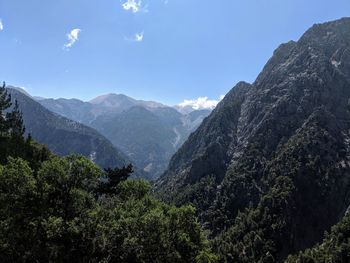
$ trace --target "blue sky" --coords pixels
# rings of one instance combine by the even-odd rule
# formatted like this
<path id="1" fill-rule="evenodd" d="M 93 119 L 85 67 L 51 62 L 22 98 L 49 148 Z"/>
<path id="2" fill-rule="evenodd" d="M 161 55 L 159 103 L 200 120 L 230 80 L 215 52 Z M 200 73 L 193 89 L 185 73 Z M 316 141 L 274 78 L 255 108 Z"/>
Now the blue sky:
<path id="1" fill-rule="evenodd" d="M 144 0 L 53 0 L 0 0 L 0 80 L 5 80 L 8 84 L 25 87 L 29 93 L 46 97 L 78 98 L 86 100 L 105 93 L 122 93 L 136 98 L 160 101 L 167 104 L 177 104 L 186 99 L 194 99 L 205 96 L 215 100 L 230 90 L 237 81 L 244 80 L 250 82 L 254 80 L 274 50 L 280 43 L 298 39 L 305 30 L 315 23 L 328 21 L 350 15 L 350 0 L 344 0 Z"/>

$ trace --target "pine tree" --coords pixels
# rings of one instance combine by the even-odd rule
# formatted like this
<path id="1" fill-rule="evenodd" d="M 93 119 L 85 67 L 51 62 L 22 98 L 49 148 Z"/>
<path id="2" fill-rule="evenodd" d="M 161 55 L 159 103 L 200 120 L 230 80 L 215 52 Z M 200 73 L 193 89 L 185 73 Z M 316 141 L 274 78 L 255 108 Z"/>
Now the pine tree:
<path id="1" fill-rule="evenodd" d="M 0 86 L 0 136 L 6 136 L 8 132 L 8 124 L 6 119 L 6 115 L 5 111 L 9 108 L 10 108 L 12 104 L 11 101 L 11 97 L 7 92 L 5 83 L 4 81 L 2 86 Z"/>
<path id="2" fill-rule="evenodd" d="M 115 194 L 117 190 L 118 185 L 122 182 L 127 180 L 131 175 L 134 172 L 133 167 L 130 163 L 128 166 L 125 166 L 120 169 L 118 168 L 114 168 L 116 169 L 109 168 L 105 169 L 105 174 L 106 176 L 105 181 L 101 181 L 100 184 L 98 191 L 99 194 Z"/>
<path id="3" fill-rule="evenodd" d="M 16 100 L 12 111 L 7 113 L 6 116 L 6 120 L 8 125 L 9 131 L 11 136 L 16 137 L 23 137 L 24 131 L 25 133 L 25 128 L 23 122 L 22 112 L 20 111 L 18 101 Z"/>

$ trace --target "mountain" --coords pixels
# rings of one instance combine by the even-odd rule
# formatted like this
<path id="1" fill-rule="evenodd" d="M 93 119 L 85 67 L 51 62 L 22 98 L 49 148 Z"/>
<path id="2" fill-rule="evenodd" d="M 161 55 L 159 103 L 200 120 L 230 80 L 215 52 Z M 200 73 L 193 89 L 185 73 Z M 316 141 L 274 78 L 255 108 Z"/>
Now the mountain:
<path id="1" fill-rule="evenodd" d="M 118 145 L 139 167 L 143 167 L 144 171 L 149 173 L 156 177 L 165 170 L 171 157 L 174 153 L 181 145 L 188 136 L 200 123 L 205 115 L 209 113 L 204 111 L 197 114 L 199 116 L 184 116 L 174 109 L 169 107 L 155 108 L 151 110 L 141 106 L 135 106 L 118 114 L 101 116 L 91 123 L 91 127 L 94 127 L 111 140 L 114 145 Z"/>
<path id="2" fill-rule="evenodd" d="M 89 103 L 76 99 L 66 99 L 62 98 L 56 99 L 45 99 L 41 98 L 35 100 L 47 109 L 51 111 L 67 118 L 84 124 L 88 123 L 95 118 L 93 111 L 93 106 Z"/>
<path id="3" fill-rule="evenodd" d="M 291 41 L 278 47 L 253 84 L 240 82 L 231 90 L 171 159 L 168 169 L 156 183 L 155 190 L 163 199 L 178 205 L 190 203 L 196 206 L 203 225 L 211 231 L 211 237 L 222 262 L 282 262 L 288 255 L 313 246 L 322 240 L 323 234 L 342 218 L 350 204 L 350 18 L 344 18 L 336 21 L 313 25 L 297 42 Z"/>
<path id="4" fill-rule="evenodd" d="M 172 128 L 172 126 L 160 120 L 155 114 L 143 107 L 137 106 L 116 115 L 105 117 L 101 117 L 92 123 L 92 127 L 100 130 L 102 134 L 109 138 L 114 145 L 118 145 L 127 155 L 134 160 L 138 160 L 138 165 L 144 168 L 145 171 L 153 174 L 160 170 L 165 170 L 173 152 L 175 152 L 175 139 L 176 135 Z M 174 149 L 173 151 L 169 151 L 169 149 Z"/>
<path id="5" fill-rule="evenodd" d="M 95 129 L 105 136 L 118 148 L 125 152 L 130 159 L 139 167 L 152 176 L 150 177 L 157 178 L 165 170 L 171 157 L 187 138 L 200 124 L 205 117 L 209 115 L 210 110 L 193 110 L 187 114 L 183 114 L 173 108 L 157 102 L 149 101 L 137 100 L 122 94 L 106 94 L 98 97 L 88 102 L 84 102 L 76 99 L 41 99 L 37 101 L 49 110 L 68 118 L 82 123 Z"/>
<path id="6" fill-rule="evenodd" d="M 120 113 L 131 108 L 135 106 L 140 106 L 152 109 L 152 108 L 167 107 L 157 102 L 149 101 L 137 100 L 122 94 L 107 94 L 95 98 L 87 102 L 82 101 L 77 99 L 66 99 L 62 98 L 56 99 L 45 99 L 41 98 L 37 99 L 39 103 L 51 111 L 73 120 L 86 124 L 89 124 L 98 117 L 106 115 Z"/>
<path id="7" fill-rule="evenodd" d="M 166 106 L 160 103 L 152 101 L 149 101 L 137 100 L 122 94 L 107 94 L 95 98 L 89 102 L 94 105 L 99 107 L 95 107 L 101 110 L 101 108 L 106 110 L 104 111 L 110 111 L 121 112 L 130 108 L 134 106 L 142 106 L 146 108 L 157 108 L 166 107 Z"/>
<path id="8" fill-rule="evenodd" d="M 11 94 L 12 100 L 17 100 L 23 115 L 24 123 L 26 128 L 26 132 L 31 134 L 33 138 L 39 142 L 48 146 L 50 150 L 59 155 L 63 156 L 72 153 L 77 153 L 88 157 L 103 168 L 110 167 L 121 166 L 130 162 L 126 156 L 112 145 L 109 141 L 95 130 L 77 122 L 68 119 L 51 112 L 20 90 L 9 87 L 8 90 Z"/>

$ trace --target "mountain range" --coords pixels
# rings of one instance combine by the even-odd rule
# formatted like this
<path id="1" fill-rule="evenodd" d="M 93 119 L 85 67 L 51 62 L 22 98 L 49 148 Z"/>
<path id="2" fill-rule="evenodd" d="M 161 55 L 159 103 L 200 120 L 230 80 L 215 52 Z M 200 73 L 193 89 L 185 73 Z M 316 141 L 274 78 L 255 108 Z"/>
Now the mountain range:
<path id="1" fill-rule="evenodd" d="M 257 78 L 252 84 L 240 82 L 232 89 L 182 146 L 172 158 L 167 170 L 156 183 L 155 191 L 163 200 L 180 205 L 190 203 L 196 207 L 203 226 L 209 230 L 213 245 L 220 256 L 220 262 L 282 262 L 289 255 L 311 247 L 322 241 L 323 234 L 345 216 L 350 204 L 350 18 L 344 18 L 336 21 L 314 25 L 297 41 L 291 41 L 278 47 Z M 340 260 L 348 257 L 339 253 L 339 261 L 311 261 L 292 261 L 295 262 L 349 262 Z M 328 248 L 319 246 L 317 252 Z"/>
<path id="2" fill-rule="evenodd" d="M 24 124 L 26 129 L 26 133 L 31 135 L 35 140 L 48 146 L 53 153 L 63 156 L 73 153 L 81 154 L 87 157 L 103 168 L 112 167 L 120 167 L 131 162 L 125 154 L 114 146 L 111 142 L 94 129 L 74 121 L 61 116 L 50 111 L 37 102 L 22 90 L 8 86 L 7 88 L 13 100 L 17 100 L 21 111 L 23 115 Z"/>
<path id="3" fill-rule="evenodd" d="M 75 99 L 52 99 L 36 98 L 10 87 L 12 98 L 18 100 L 27 130 L 36 140 L 49 146 L 56 154 L 65 155 L 74 152 L 83 154 L 103 167 L 112 166 L 121 166 L 131 161 L 142 170 L 143 176 L 151 176 L 155 181 L 153 185 L 153 195 L 170 204 L 178 206 L 191 205 L 181 209 L 196 212 L 209 240 L 211 256 L 209 250 L 195 258 L 199 262 L 257 262 L 261 263 L 280 262 L 325 262 L 349 262 L 350 255 L 350 31 L 350 18 L 343 18 L 335 21 L 314 25 L 297 40 L 280 45 L 275 51 L 253 83 L 238 82 L 212 111 L 170 107 L 156 102 L 137 100 L 124 95 L 110 94 L 104 95 L 87 102 Z M 148 217 L 141 219 L 150 227 L 161 221 L 157 207 L 153 220 Z M 192 239 L 184 232 L 177 240 L 180 251 L 184 242 Z M 184 212 L 179 217 L 171 216 L 171 220 L 178 222 L 190 215 Z M 160 240 L 158 233 L 152 240 Z M 185 225 L 189 230 L 194 227 Z"/>
<path id="4" fill-rule="evenodd" d="M 166 168 L 171 157 L 187 138 L 200 124 L 204 118 L 210 114 L 211 110 L 207 109 L 197 110 L 191 109 L 187 107 L 184 113 L 175 108 L 157 102 L 149 101 L 137 100 L 122 94 L 106 94 L 86 102 L 76 99 L 53 99 L 35 98 L 39 103 L 50 111 L 95 129 L 111 141 L 114 146 L 122 150 L 135 164 L 138 167 L 153 178 L 157 178 Z"/>

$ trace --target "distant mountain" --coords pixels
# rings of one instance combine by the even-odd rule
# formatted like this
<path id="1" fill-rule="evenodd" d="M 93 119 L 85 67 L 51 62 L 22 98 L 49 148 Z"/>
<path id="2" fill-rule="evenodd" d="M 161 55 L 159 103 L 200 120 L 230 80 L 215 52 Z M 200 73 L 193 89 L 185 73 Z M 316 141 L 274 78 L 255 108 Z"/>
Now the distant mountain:
<path id="1" fill-rule="evenodd" d="M 79 123 L 56 114 L 48 110 L 26 94 L 21 90 L 9 87 L 8 88 L 13 100 L 17 100 L 23 115 L 26 132 L 31 134 L 33 138 L 39 142 L 48 146 L 50 150 L 59 155 L 67 155 L 71 153 L 77 153 L 88 157 L 102 167 L 119 167 L 130 162 L 126 156 L 114 146 L 103 136 L 99 134 L 96 130 Z"/>
<path id="2" fill-rule="evenodd" d="M 89 123 L 91 120 L 95 119 L 95 115 L 93 109 L 93 105 L 87 102 L 84 102 L 80 100 L 74 99 L 62 99 L 64 98 L 56 99 L 45 99 L 41 98 L 36 102 L 38 102 L 47 109 L 60 115 L 75 121 L 85 124 Z"/>
<path id="3" fill-rule="evenodd" d="M 200 124 L 205 117 L 209 115 L 210 110 L 193 110 L 188 114 L 183 114 L 171 107 L 166 106 L 160 103 L 151 101 L 136 100 L 130 97 L 120 94 L 106 94 L 98 97 L 88 102 L 84 102 L 76 99 L 41 99 L 37 101 L 51 111 L 94 128 L 100 132 L 105 136 L 118 148 L 127 154 L 130 159 L 134 161 L 136 165 L 148 173 L 154 178 L 158 177 L 166 168 L 171 157 L 187 138 Z"/>
<path id="4" fill-rule="evenodd" d="M 220 256 L 220 262 L 283 262 L 288 255 L 313 246 L 322 241 L 323 235 L 349 211 L 350 201 L 350 17 L 332 22 L 315 25 L 296 42 L 292 41 L 281 45 L 275 52 L 253 84 L 240 82 L 231 90 L 171 159 L 168 170 L 156 183 L 155 190 L 162 198 L 178 205 L 191 203 L 196 207 L 203 225 L 210 230 L 214 247 Z M 327 237 L 324 244 L 299 257 L 309 257 L 299 262 L 349 262 L 349 239 L 341 241 L 343 234 L 348 237 L 348 226 L 343 222 L 332 231 L 333 238 Z M 341 254 L 328 248 L 330 243 L 345 251 Z M 328 257 L 330 253 L 338 253 L 339 257 L 333 260 Z"/>
<path id="5" fill-rule="evenodd" d="M 120 112 L 121 112 L 130 108 L 134 106 L 142 106 L 146 108 L 155 108 L 166 107 L 166 106 L 160 103 L 152 101 L 149 101 L 137 100 L 122 94 L 106 94 L 108 95 L 103 95 L 89 101 L 89 103 L 99 107 L 96 107 L 96 108 L 111 112 L 111 111 Z"/>
<path id="6" fill-rule="evenodd" d="M 86 102 L 76 99 L 66 99 L 62 98 L 56 99 L 46 99 L 39 97 L 38 102 L 46 108 L 52 111 L 70 119 L 86 124 L 88 124 L 95 120 L 98 116 L 120 113 L 131 108 L 135 106 L 140 106 L 151 109 L 161 107 L 166 107 L 166 106 L 156 102 L 148 101 L 136 100 L 132 98 L 125 95 L 119 94 L 107 94 L 95 98 L 88 102 Z"/>
<path id="7" fill-rule="evenodd" d="M 18 87 L 8 86 L 10 88 L 20 92 L 27 96 L 32 98 L 32 96 L 23 88 Z"/>

